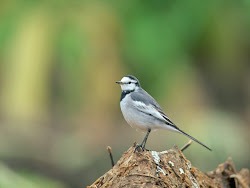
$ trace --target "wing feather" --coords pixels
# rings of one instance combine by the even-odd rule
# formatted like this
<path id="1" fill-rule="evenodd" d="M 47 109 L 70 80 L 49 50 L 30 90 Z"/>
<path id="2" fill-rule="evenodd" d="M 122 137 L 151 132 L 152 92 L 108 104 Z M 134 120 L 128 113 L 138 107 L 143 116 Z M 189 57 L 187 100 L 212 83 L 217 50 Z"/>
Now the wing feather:
<path id="1" fill-rule="evenodd" d="M 134 101 L 134 106 L 140 111 L 153 116 L 158 119 L 165 122 L 168 125 L 170 125 L 179 130 L 179 129 L 167 116 L 163 111 L 160 106 L 151 95 L 150 95 L 144 90 L 140 88 L 139 92 L 133 92 L 131 95 L 131 96 Z"/>
<path id="2" fill-rule="evenodd" d="M 162 121 L 165 121 L 165 119 L 153 106 L 149 104 L 150 105 L 147 105 L 139 101 L 134 101 L 134 107 L 136 107 L 136 109 L 146 114 L 153 116 L 158 119 Z"/>
<path id="3" fill-rule="evenodd" d="M 175 125 L 167 116 L 161 109 L 156 106 L 152 105 L 155 110 L 159 112 L 157 113 L 160 113 L 162 117 L 166 120 L 166 123 L 170 125 Z"/>
<path id="4" fill-rule="evenodd" d="M 173 128 L 173 130 L 178 132 L 186 136 L 203 146 L 209 150 L 211 150 L 211 149 L 196 139 L 179 129 L 167 116 L 163 111 L 158 103 L 144 90 L 140 88 L 139 92 L 132 92 L 131 97 L 132 98 L 134 102 L 133 103 L 136 109 L 142 112 L 155 117 L 156 118 L 164 122 L 168 125 Z"/>

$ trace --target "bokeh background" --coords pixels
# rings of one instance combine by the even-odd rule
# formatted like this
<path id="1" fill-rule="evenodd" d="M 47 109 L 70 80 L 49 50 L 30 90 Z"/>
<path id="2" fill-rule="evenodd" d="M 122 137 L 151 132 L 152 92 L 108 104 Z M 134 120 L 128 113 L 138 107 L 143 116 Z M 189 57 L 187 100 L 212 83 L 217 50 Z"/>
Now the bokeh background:
<path id="1" fill-rule="evenodd" d="M 171 119 L 183 130 L 212 148 L 212 153 L 195 143 L 184 152 L 193 165 L 205 172 L 213 169 L 228 158 L 232 157 L 238 170 L 243 167 L 250 167 L 250 36 L 250 0 L 236 1 L 218 0 L 204 1 L 193 0 L 185 1 L 95 1 L 65 0 L 7 1 L 0 2 L 0 187 L 6 188 L 21 187 L 43 188 L 47 187 L 60 188 L 80 188 L 90 184 L 112 167 L 105 147 L 111 146 L 115 162 L 135 141 L 141 142 L 145 134 L 136 131 L 127 125 L 120 112 L 119 101 L 121 92 L 120 87 L 114 83 L 130 73 L 140 80 L 141 84 L 158 102 Z M 180 148 L 189 140 L 184 136 L 166 131 L 157 131 L 150 135 L 147 147 L 153 150 L 160 151 L 172 148 L 176 143 Z"/>

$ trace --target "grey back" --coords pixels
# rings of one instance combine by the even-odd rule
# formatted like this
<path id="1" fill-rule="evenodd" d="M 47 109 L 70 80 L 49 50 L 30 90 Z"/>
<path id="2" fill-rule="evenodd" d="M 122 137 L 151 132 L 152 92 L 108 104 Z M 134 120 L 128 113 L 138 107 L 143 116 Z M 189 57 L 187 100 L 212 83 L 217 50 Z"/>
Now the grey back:
<path id="1" fill-rule="evenodd" d="M 147 105 L 151 104 L 152 105 L 156 106 L 157 108 L 161 109 L 160 105 L 156 102 L 154 98 L 145 91 L 144 89 L 140 88 L 134 92 L 131 93 L 131 98 L 135 101 L 139 101 L 145 103 Z"/>

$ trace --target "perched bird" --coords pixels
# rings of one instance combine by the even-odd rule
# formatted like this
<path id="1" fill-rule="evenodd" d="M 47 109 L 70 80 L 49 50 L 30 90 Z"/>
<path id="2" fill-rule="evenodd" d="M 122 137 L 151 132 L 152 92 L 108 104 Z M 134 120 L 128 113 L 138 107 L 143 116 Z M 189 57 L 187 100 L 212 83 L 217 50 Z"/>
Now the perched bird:
<path id="1" fill-rule="evenodd" d="M 179 129 L 167 116 L 163 111 L 160 106 L 153 97 L 146 92 L 141 86 L 138 79 L 133 76 L 129 75 L 122 78 L 120 81 L 115 82 L 121 86 L 122 92 L 120 101 L 120 105 L 122 113 L 125 119 L 130 126 L 139 130 L 147 132 L 147 133 L 143 140 L 141 144 L 136 146 L 134 152 L 139 151 L 140 147 L 143 150 L 147 150 L 145 147 L 148 136 L 151 130 L 166 129 L 175 132 L 180 133 L 188 137 L 201 145 L 211 151 L 211 149 L 196 139 Z"/>

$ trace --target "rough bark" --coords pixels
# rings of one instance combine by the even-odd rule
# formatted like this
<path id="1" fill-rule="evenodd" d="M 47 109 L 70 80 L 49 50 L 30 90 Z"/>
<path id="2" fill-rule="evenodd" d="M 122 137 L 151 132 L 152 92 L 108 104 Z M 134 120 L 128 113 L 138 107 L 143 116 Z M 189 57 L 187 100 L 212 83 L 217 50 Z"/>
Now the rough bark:
<path id="1" fill-rule="evenodd" d="M 248 188 L 250 183 L 249 170 L 247 169 L 243 169 L 237 173 L 233 163 L 230 158 L 211 172 L 203 173 L 199 170 L 191 165 L 190 161 L 188 161 L 180 150 L 176 148 L 161 152 L 151 151 L 144 151 L 133 153 L 135 147 L 130 147 L 123 155 L 113 168 L 95 181 L 89 188 L 104 187 L 177 187 L 181 188 L 192 187 L 196 188 L 200 187 L 219 188 Z"/>

